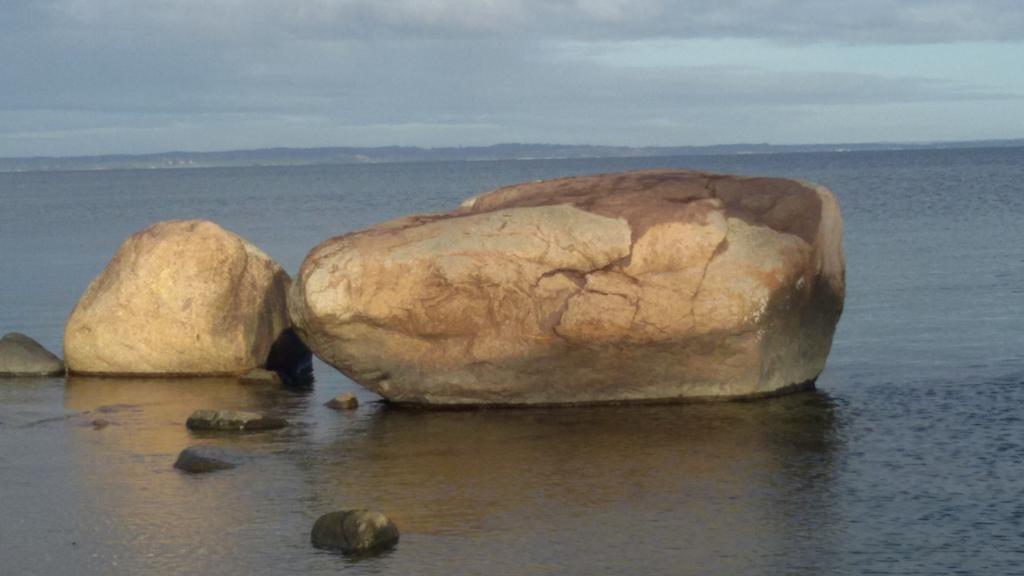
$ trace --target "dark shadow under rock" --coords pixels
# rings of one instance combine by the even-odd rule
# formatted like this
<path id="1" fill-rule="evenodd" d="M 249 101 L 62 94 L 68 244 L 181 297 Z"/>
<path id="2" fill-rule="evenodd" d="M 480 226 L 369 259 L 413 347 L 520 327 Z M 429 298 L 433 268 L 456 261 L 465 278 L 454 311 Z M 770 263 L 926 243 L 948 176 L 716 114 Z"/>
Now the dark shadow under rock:
<path id="1" fill-rule="evenodd" d="M 272 346 L 265 364 L 266 369 L 278 373 L 286 385 L 301 385 L 310 383 L 313 379 L 313 371 L 312 352 L 291 328 L 282 332 Z"/>

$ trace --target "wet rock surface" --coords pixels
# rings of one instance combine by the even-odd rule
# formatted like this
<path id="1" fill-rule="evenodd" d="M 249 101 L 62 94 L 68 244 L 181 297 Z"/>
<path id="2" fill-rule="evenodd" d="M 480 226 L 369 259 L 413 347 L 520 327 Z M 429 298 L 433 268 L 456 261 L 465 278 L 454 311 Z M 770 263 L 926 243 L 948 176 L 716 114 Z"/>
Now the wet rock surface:
<path id="1" fill-rule="evenodd" d="M 353 395 L 349 393 L 343 393 L 333 398 L 324 404 L 325 406 L 337 410 L 353 410 L 359 407 L 358 399 Z"/>
<path id="2" fill-rule="evenodd" d="M 188 417 L 186 424 L 188 429 L 198 431 L 258 431 L 279 429 L 287 426 L 288 422 L 284 419 L 253 412 L 226 410 L 197 410 Z"/>
<path id="3" fill-rule="evenodd" d="M 276 372 L 264 369 L 253 369 L 243 374 L 239 377 L 239 381 L 244 384 L 271 384 L 280 385 L 283 381 L 280 375 Z"/>
<path id="4" fill-rule="evenodd" d="M 220 447 L 200 445 L 192 446 L 182 450 L 174 464 L 174 467 L 187 473 L 194 474 L 205 473 L 235 468 L 245 462 L 247 458 L 244 453 Z"/>
<path id="5" fill-rule="evenodd" d="M 399 532 L 393 522 L 380 512 L 365 510 L 346 510 L 328 513 L 322 516 L 316 521 L 311 533 L 311 542 L 315 548 L 334 550 L 352 554 L 362 554 L 383 551 L 394 546 L 399 541 Z"/>
<path id="6" fill-rule="evenodd" d="M 472 198 L 450 213 L 406 217 L 326 241 L 308 254 L 291 290 L 289 305 L 296 330 L 317 355 L 359 383 L 392 401 L 433 405 L 579 403 L 753 397 L 809 387 L 824 367 L 845 295 L 841 216 L 833 195 L 821 186 L 777 178 L 753 178 L 683 171 L 646 171 L 551 180 L 507 187 Z"/>

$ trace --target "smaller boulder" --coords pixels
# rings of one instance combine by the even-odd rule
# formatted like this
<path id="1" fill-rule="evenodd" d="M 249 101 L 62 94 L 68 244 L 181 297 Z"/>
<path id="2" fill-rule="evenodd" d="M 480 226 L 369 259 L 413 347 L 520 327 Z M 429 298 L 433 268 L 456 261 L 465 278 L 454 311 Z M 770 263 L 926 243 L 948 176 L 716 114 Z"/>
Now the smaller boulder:
<path id="1" fill-rule="evenodd" d="M 96 418 L 91 421 L 91 424 L 94 430 L 101 430 L 105 428 L 110 425 L 110 421 L 103 418 Z"/>
<path id="2" fill-rule="evenodd" d="M 12 332 L 5 335 L 0 341 L 0 376 L 58 376 L 66 373 L 64 364 L 58 357 L 47 350 L 35 340 L 25 335 L 16 332 Z"/>
<path id="3" fill-rule="evenodd" d="M 244 461 L 243 455 L 237 452 L 217 447 L 200 445 L 192 446 L 182 450 L 174 464 L 175 468 L 191 474 L 206 473 L 215 471 L 235 468 Z"/>
<path id="4" fill-rule="evenodd" d="M 270 370 L 257 368 L 249 371 L 240 376 L 239 381 L 244 384 L 269 384 L 278 385 L 282 384 L 282 378 L 278 373 Z"/>
<path id="5" fill-rule="evenodd" d="M 351 410 L 355 409 L 360 405 L 356 397 L 350 393 L 343 393 L 325 403 L 325 406 L 337 410 Z"/>
<path id="6" fill-rule="evenodd" d="M 356 554 L 382 551 L 394 546 L 399 541 L 399 531 L 393 522 L 380 512 L 365 510 L 345 510 L 332 512 L 321 516 L 314 524 L 311 535 L 311 540 L 314 547 L 322 549 L 337 550 L 345 553 Z"/>
<path id="7" fill-rule="evenodd" d="M 304 365 L 310 363 L 310 353 L 291 342 L 270 353 L 285 332 L 290 330 L 286 299 L 291 280 L 282 267 L 250 242 L 208 220 L 172 220 L 154 224 L 126 238 L 103 271 L 88 285 L 65 323 L 63 351 L 70 372 L 79 374 L 133 376 L 233 375 L 258 366 L 280 371 L 294 363 Z"/>
<path id="8" fill-rule="evenodd" d="M 186 425 L 188 429 L 198 431 L 257 431 L 279 429 L 288 425 L 287 421 L 283 419 L 252 412 L 226 410 L 222 411 L 210 410 L 196 410 L 187 420 Z"/>

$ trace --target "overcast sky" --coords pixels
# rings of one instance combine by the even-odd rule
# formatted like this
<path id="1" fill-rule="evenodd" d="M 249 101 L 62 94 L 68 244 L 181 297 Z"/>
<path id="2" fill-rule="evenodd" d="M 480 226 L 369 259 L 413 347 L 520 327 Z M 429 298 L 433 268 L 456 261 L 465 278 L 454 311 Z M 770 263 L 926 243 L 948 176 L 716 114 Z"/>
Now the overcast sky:
<path id="1" fill-rule="evenodd" d="M 527 142 L 633 145 L 696 145 L 747 142 L 794 143 L 955 140 L 1024 137 L 1024 3 L 1019 0 L 41 0 L 0 0 L 0 156 L 67 155 L 274 147 L 410 145 L 440 146 Z"/>

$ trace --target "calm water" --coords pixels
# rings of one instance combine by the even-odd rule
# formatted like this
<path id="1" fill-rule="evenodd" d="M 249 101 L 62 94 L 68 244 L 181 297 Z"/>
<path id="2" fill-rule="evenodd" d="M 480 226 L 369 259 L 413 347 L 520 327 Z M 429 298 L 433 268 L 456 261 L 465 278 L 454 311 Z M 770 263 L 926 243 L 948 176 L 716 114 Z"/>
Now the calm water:
<path id="1" fill-rule="evenodd" d="M 75 300 L 127 235 L 159 219 L 210 218 L 259 245 L 293 273 L 309 249 L 328 237 L 406 213 L 449 209 L 469 195 L 507 183 L 558 176 L 654 167 L 680 167 L 806 178 L 829 186 L 840 199 L 846 224 L 848 301 L 819 391 L 756 403 L 421 413 L 390 409 L 328 367 L 318 363 L 316 385 L 306 392 L 239 385 L 230 380 L 134 381 L 75 378 L 0 381 L 0 574 L 350 573 L 359 574 L 1020 574 L 1024 568 L 1024 198 L 1024 149 L 974 150 L 194 170 L 0 174 L 0 332 L 22 330 L 58 351 L 63 323 Z M 317 515 L 342 507 L 376 507 L 393 518 L 403 532 L 400 546 L 385 556 L 357 561 L 311 549 L 308 532 Z M 254 408 L 283 414 L 297 424 L 281 431 L 232 438 L 190 435 L 182 422 L 199 407 Z M 195 443 L 228 445 L 253 452 L 254 460 L 234 470 L 194 478 L 170 468 L 178 450 Z M 354 391 L 365 404 L 355 413 L 335 413 L 320 405 L 341 391 Z M 101 431 L 89 425 L 98 416 L 113 422 Z"/>

